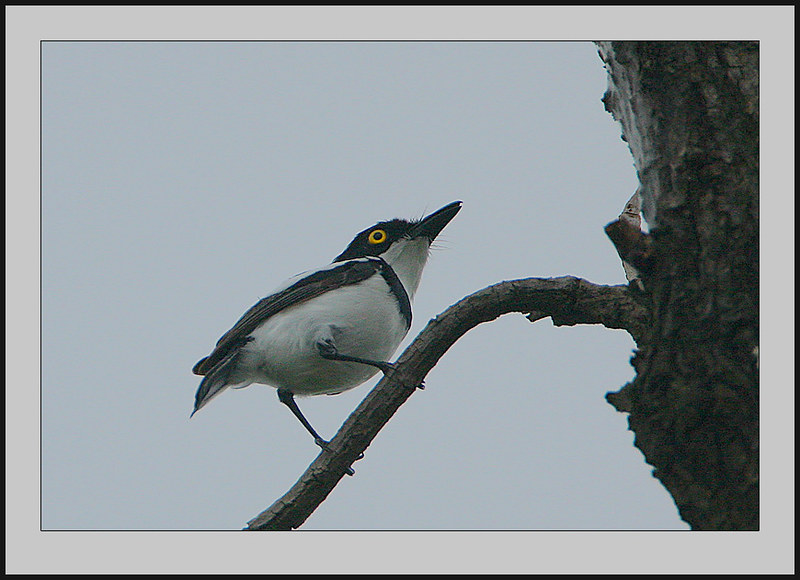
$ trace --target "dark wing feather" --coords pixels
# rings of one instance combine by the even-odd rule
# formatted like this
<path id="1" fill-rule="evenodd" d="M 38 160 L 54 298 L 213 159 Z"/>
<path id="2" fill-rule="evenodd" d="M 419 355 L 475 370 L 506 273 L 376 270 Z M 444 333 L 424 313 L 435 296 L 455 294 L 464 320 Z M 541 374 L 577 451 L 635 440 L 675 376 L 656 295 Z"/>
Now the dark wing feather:
<path id="1" fill-rule="evenodd" d="M 231 329 L 221 337 L 212 353 L 195 364 L 193 373 L 204 376 L 232 351 L 244 345 L 247 341 L 247 336 L 268 318 L 290 306 L 303 302 L 334 289 L 363 281 L 371 276 L 386 264 L 378 258 L 363 258 L 348 261 L 334 267 L 312 273 L 283 290 L 262 299 L 247 311 Z"/>

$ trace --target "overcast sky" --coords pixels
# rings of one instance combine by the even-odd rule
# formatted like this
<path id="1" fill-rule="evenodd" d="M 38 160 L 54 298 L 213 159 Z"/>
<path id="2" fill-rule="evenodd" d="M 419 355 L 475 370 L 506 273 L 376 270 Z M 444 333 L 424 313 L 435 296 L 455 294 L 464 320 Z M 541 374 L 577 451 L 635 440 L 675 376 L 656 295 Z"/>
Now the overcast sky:
<path id="1" fill-rule="evenodd" d="M 189 421 L 197 379 L 189 370 L 246 309 L 290 275 L 331 261 L 358 231 L 381 219 L 418 216 L 457 198 L 464 201 L 463 211 L 444 232 L 420 286 L 410 340 L 428 319 L 468 293 L 507 278 L 574 274 L 598 283 L 621 283 L 624 272 L 601 227 L 616 216 L 637 185 L 630 157 L 616 125 L 600 104 L 606 78 L 594 45 L 582 43 L 44 43 L 43 47 L 43 528 L 48 529 L 237 529 L 289 486 L 319 451 L 268 386 L 227 392 Z M 682 527 L 673 504 L 633 446 L 624 415 L 615 412 L 602 396 L 632 378 L 630 338 L 623 332 L 596 328 L 557 328 L 513 315 L 477 329 L 457 344 L 428 377 L 426 391 L 412 398 L 370 448 L 366 457 L 306 524 L 311 529 L 629 529 Z M 367 392 L 369 385 L 340 396 L 301 401 L 306 414 L 329 437 Z"/>
<path id="2" fill-rule="evenodd" d="M 602 226 L 616 218 L 638 183 L 621 130 L 601 104 L 607 76 L 591 42 L 44 42 L 41 46 L 41 525 L 44 530 L 238 530 L 289 489 L 319 452 L 309 436 L 267 385 L 225 392 L 189 420 L 198 380 L 190 370 L 247 308 L 293 274 L 331 262 L 357 232 L 381 219 L 418 217 L 458 198 L 465 205 L 438 240 L 415 300 L 413 326 L 396 357 L 432 317 L 469 293 L 504 279 L 574 275 L 599 284 L 624 284 L 624 272 Z M 306 522 L 302 530 L 687 530 L 673 502 L 633 444 L 626 418 L 603 399 L 633 378 L 631 337 L 602 327 L 554 327 L 548 318 L 531 325 L 522 315 L 509 315 L 468 332 L 446 355 L 368 448 L 365 457 Z M 302 410 L 322 435 L 330 439 L 378 378 L 341 395 L 299 399 Z"/>

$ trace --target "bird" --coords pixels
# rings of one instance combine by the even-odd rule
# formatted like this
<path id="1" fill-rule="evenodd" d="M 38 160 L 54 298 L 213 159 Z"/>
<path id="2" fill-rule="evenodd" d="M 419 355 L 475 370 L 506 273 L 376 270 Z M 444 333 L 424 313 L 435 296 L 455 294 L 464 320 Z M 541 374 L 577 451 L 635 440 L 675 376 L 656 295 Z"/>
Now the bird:
<path id="1" fill-rule="evenodd" d="M 455 201 L 420 219 L 393 219 L 380 222 L 358 233 L 344 250 L 330 264 L 295 275 L 249 309 L 218 341 L 212 352 L 194 365 L 193 373 L 203 377 L 196 393 L 192 416 L 227 388 L 243 388 L 255 383 L 275 387 L 280 402 L 287 406 L 321 448 L 327 449 L 327 444 L 301 412 L 294 397 L 341 393 L 362 384 L 379 372 L 388 373 L 395 367 L 388 361 L 408 332 L 412 321 L 412 301 L 417 291 L 432 243 L 463 206 L 461 201 Z"/>

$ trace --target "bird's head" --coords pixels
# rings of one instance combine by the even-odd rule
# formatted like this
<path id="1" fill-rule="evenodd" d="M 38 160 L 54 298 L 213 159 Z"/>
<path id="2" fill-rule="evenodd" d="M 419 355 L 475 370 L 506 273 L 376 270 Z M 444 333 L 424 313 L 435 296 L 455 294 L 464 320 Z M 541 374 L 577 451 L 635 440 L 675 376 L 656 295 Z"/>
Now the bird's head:
<path id="1" fill-rule="evenodd" d="M 340 262 L 350 259 L 368 256 L 382 256 L 392 249 L 408 242 L 418 241 L 425 242 L 428 247 L 438 235 L 459 211 L 462 205 L 462 201 L 455 201 L 419 220 L 394 219 L 380 222 L 358 233 L 343 252 L 335 258 L 333 262 Z"/>
<path id="2" fill-rule="evenodd" d="M 413 295 L 419 283 L 422 271 L 427 260 L 430 245 L 461 208 L 463 202 L 455 201 L 419 220 L 394 219 L 380 222 L 358 233 L 345 250 L 333 260 L 339 262 L 369 256 L 378 256 L 384 259 L 396 272 L 402 281 L 409 295 Z"/>

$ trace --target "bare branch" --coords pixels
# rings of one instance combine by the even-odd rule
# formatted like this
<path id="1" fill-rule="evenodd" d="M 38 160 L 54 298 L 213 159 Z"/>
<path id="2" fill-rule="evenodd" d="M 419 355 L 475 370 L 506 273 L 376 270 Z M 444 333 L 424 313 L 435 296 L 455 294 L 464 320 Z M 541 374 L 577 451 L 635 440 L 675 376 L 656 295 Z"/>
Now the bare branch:
<path id="1" fill-rule="evenodd" d="M 646 309 L 635 300 L 627 286 L 609 286 L 597 285 L 576 277 L 562 277 L 550 279 L 532 278 L 500 282 L 464 298 L 431 320 L 399 358 L 393 371 L 382 379 L 349 417 L 329 444 L 329 450 L 321 452 L 291 489 L 271 506 L 248 523 L 247 530 L 286 530 L 298 528 L 324 500 L 395 412 L 422 383 L 427 374 L 444 354 L 458 339 L 475 326 L 511 312 L 526 313 L 532 322 L 550 315 L 555 325 L 600 324 L 610 328 L 627 330 L 635 339 L 642 336 L 648 317 Z"/>

